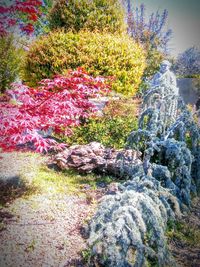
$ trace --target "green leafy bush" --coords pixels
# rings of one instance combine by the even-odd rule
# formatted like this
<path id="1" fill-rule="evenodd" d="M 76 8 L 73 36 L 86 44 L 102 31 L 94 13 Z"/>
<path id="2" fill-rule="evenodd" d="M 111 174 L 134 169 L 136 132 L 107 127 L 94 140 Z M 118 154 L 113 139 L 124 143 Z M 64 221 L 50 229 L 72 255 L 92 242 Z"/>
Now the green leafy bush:
<path id="1" fill-rule="evenodd" d="M 143 76 L 146 77 L 150 77 L 154 75 L 159 69 L 160 68 L 160 64 L 164 58 L 164 54 L 157 50 L 150 48 L 152 49 L 147 49 L 147 56 L 146 61 L 147 65 L 144 72 Z"/>
<path id="2" fill-rule="evenodd" d="M 139 94 L 144 93 L 148 86 L 145 80 L 147 79 L 145 78 L 150 78 L 159 70 L 160 66 L 160 64 L 164 58 L 164 54 L 159 51 L 156 49 L 152 48 L 148 46 L 145 47 L 146 55 L 146 67 L 143 74 L 142 78 L 142 82 L 140 84 L 138 92 Z"/>
<path id="3" fill-rule="evenodd" d="M 86 29 L 90 31 L 96 30 L 101 31 L 107 30 L 109 32 L 113 33 L 117 32 L 120 33 L 125 31 L 127 27 L 125 23 L 125 14 L 121 4 L 118 0 L 67 0 L 59 0 L 55 2 L 55 3 L 50 12 L 49 17 L 50 29 L 56 29 L 63 28 L 67 30 L 79 31 L 82 29 Z"/>
<path id="4" fill-rule="evenodd" d="M 138 44 L 134 43 L 132 39 L 126 35 L 115 35 L 107 33 L 102 34 L 85 31 L 83 31 L 76 33 L 59 31 L 50 33 L 49 35 L 38 39 L 30 48 L 25 61 L 23 74 L 23 78 L 28 84 L 32 86 L 42 79 L 51 77 L 56 74 L 63 74 L 68 69 L 74 69 L 81 66 L 91 75 L 95 76 L 99 75 L 106 76 L 113 76 L 116 78 L 112 85 L 112 89 L 117 92 L 129 95 L 133 95 L 139 86 L 145 65 L 145 52 Z"/>
<path id="5" fill-rule="evenodd" d="M 20 67 L 20 63 L 22 54 L 22 50 L 16 47 L 14 43 L 14 39 L 12 35 L 8 35 L 10 36 L 1 36 L 0 39 L 0 92 L 3 93 L 16 78 L 19 72 Z"/>
<path id="6" fill-rule="evenodd" d="M 73 129 L 73 135 L 64 140 L 70 145 L 75 144 L 86 144 L 93 141 L 96 141 L 101 143 L 107 147 L 122 148 L 125 146 L 126 140 L 131 131 L 137 129 L 136 109 L 136 105 L 134 101 L 130 99 L 122 99 L 120 100 L 113 100 L 108 103 L 105 107 L 103 111 L 103 115 L 87 119 L 82 125 Z"/>

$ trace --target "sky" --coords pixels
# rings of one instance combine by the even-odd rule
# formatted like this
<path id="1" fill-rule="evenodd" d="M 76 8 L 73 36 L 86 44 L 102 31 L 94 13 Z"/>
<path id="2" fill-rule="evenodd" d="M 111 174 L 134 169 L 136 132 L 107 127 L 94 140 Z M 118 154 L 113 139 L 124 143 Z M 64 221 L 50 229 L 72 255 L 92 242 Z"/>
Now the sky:
<path id="1" fill-rule="evenodd" d="M 176 57 L 180 53 L 181 53 L 188 48 L 192 46 L 196 46 L 200 48 L 200 0 L 131 0 L 132 6 L 137 8 L 140 4 L 144 3 L 146 8 L 146 14 L 147 16 L 153 12 L 160 11 L 161 14 L 164 9 L 167 9 L 169 14 L 168 18 L 167 27 L 172 29 L 173 33 L 172 39 L 169 44 L 171 54 Z"/>

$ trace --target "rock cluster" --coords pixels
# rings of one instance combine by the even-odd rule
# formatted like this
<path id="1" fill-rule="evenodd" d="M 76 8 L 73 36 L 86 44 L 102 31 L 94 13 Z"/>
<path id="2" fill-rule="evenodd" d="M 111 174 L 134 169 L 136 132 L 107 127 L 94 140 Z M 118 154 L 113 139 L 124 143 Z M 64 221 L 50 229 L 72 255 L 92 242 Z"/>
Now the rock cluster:
<path id="1" fill-rule="evenodd" d="M 117 150 L 110 148 L 106 148 L 101 144 L 97 142 L 92 142 L 85 145 L 74 145 L 66 149 L 54 157 L 53 162 L 55 164 L 62 169 L 75 169 L 82 173 L 89 173 L 91 172 L 112 174 L 116 176 L 121 176 L 121 167 L 123 162 L 123 172 L 124 170 L 124 165 L 126 165 L 125 174 L 133 173 L 133 167 L 138 169 L 142 162 L 140 159 L 141 153 L 135 150 L 130 149 L 128 150 Z M 128 169 L 130 165 L 131 170 Z M 123 174 L 124 177 L 124 171 Z"/>

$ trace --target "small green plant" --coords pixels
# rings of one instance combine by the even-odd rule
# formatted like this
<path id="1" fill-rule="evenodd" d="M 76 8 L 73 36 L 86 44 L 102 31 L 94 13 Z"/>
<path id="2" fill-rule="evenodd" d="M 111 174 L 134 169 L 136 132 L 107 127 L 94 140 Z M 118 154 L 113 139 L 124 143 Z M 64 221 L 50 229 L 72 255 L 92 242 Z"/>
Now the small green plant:
<path id="1" fill-rule="evenodd" d="M 91 255 L 92 253 L 90 249 L 86 249 L 82 251 L 82 257 L 84 262 L 87 263 L 90 261 Z"/>
<path id="2" fill-rule="evenodd" d="M 5 223 L 0 221 L 0 232 L 4 230 L 5 228 Z"/>
<path id="3" fill-rule="evenodd" d="M 123 100 L 114 100 L 108 103 L 106 107 L 104 108 L 102 116 L 98 116 L 87 119 L 83 124 L 78 127 L 74 128 L 72 136 L 66 138 L 65 140 L 69 145 L 76 144 L 86 144 L 93 141 L 96 141 L 101 143 L 107 147 L 112 147 L 118 149 L 123 148 L 126 142 L 127 137 L 131 131 L 137 129 L 136 114 L 136 104 L 131 100 L 125 99 Z"/>
<path id="4" fill-rule="evenodd" d="M 26 252 L 30 252 L 34 250 L 36 245 L 36 240 L 35 242 L 34 238 L 28 246 L 27 245 Z"/>
<path id="5" fill-rule="evenodd" d="M 155 258 L 148 258 L 147 261 L 147 267 L 159 267 L 158 260 Z"/>

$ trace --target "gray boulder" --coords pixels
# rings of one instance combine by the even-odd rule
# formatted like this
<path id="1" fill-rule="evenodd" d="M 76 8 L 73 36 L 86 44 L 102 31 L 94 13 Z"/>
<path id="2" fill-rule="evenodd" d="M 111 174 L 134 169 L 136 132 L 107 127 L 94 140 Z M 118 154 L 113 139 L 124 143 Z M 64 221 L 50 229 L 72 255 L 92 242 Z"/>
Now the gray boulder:
<path id="1" fill-rule="evenodd" d="M 74 145 L 64 150 L 63 152 L 59 153 L 54 157 L 53 162 L 55 164 L 62 169 L 75 169 L 82 173 L 88 173 L 92 172 L 112 174 L 116 176 L 122 176 L 122 170 L 121 166 L 123 165 L 123 177 L 132 175 L 134 171 L 134 167 L 137 171 L 140 167 L 142 162 L 140 158 L 141 154 L 140 152 L 132 149 L 126 150 L 116 150 L 112 148 L 106 148 L 101 144 L 97 142 L 92 142 L 85 145 Z"/>

